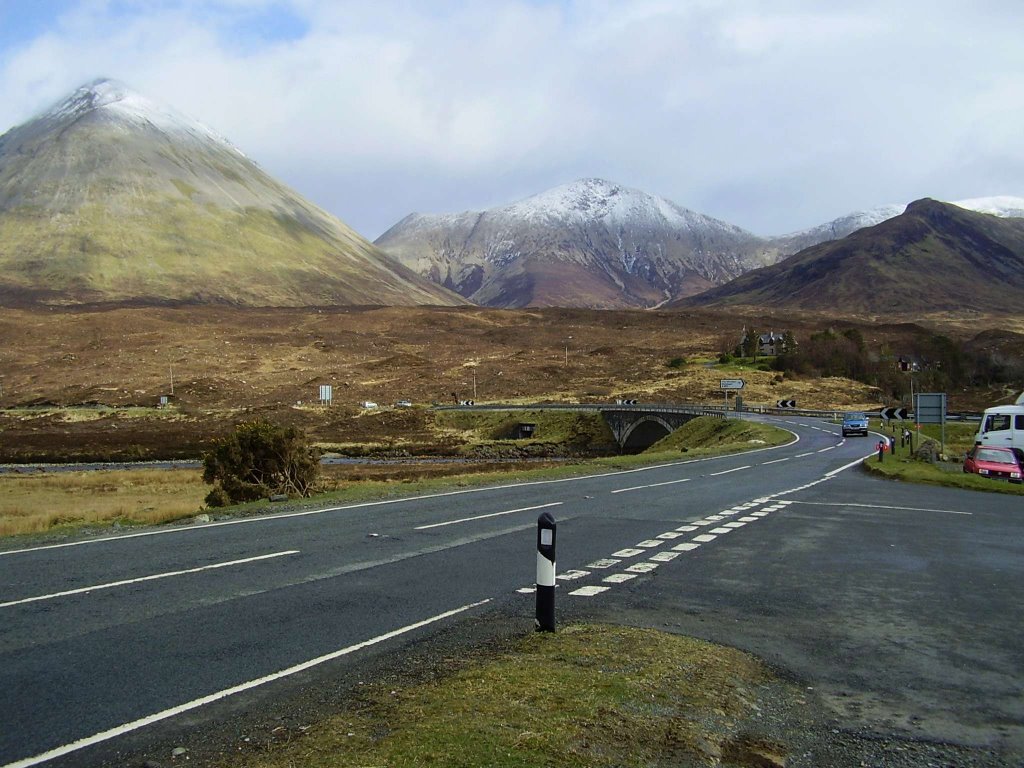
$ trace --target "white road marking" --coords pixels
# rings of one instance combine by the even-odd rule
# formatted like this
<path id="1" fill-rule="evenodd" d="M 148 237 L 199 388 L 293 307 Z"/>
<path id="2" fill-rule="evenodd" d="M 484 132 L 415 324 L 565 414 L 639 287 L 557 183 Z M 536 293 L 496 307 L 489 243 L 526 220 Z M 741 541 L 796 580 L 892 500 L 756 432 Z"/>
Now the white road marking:
<path id="1" fill-rule="evenodd" d="M 448 618 L 483 605 L 492 600 L 488 598 L 431 617 L 279 671 L 263 677 L 240 684 L 84 738 L 40 754 L 10 763 L 1 768 L 27 768 L 111 739 L 259 686 L 290 676 Z"/>
<path id="2" fill-rule="evenodd" d="M 568 593 L 569 595 L 590 597 L 601 593 L 610 589 L 610 587 L 602 586 L 586 586 Z"/>
<path id="3" fill-rule="evenodd" d="M 694 537 L 693 541 L 705 543 L 710 542 L 716 539 L 717 537 L 716 535 L 708 534 L 703 534 Z"/>
<path id="4" fill-rule="evenodd" d="M 185 575 L 272 559 L 292 555 L 299 554 L 299 550 L 290 550 L 210 565 L 122 580 L 37 596 L 0 603 L 0 608 L 4 608 L 29 603 L 73 595 L 81 594 L 144 582 Z"/>
<path id="5" fill-rule="evenodd" d="M 658 567 L 658 563 L 644 562 L 640 563 L 628 567 L 624 570 L 634 573 L 647 573 L 653 571 Z"/>
<path id="6" fill-rule="evenodd" d="M 746 522 L 733 521 L 728 523 L 724 524 L 724 527 L 736 529 L 745 526 Z"/>
<path id="7" fill-rule="evenodd" d="M 733 528 L 720 527 L 718 528 L 711 529 L 711 534 L 722 535 L 732 532 Z"/>
<path id="8" fill-rule="evenodd" d="M 807 453 L 802 453 L 795 456 L 794 458 L 799 458 L 809 456 L 813 454 L 813 452 L 805 452 Z"/>
<path id="9" fill-rule="evenodd" d="M 525 594 L 532 594 L 536 592 L 536 587 L 525 587 L 517 590 L 518 593 Z"/>
<path id="10" fill-rule="evenodd" d="M 705 520 L 692 521 L 694 526 L 705 526 L 714 524 L 713 521 Z"/>
<path id="11" fill-rule="evenodd" d="M 691 532 L 699 529 L 697 525 L 685 525 L 687 526 L 681 526 L 674 530 L 684 532 Z"/>
<path id="12" fill-rule="evenodd" d="M 770 513 L 768 511 L 760 510 L 762 511 L 752 512 L 752 516 L 759 518 L 767 517 Z"/>
<path id="13" fill-rule="evenodd" d="M 789 461 L 789 457 L 785 458 L 774 460 L 762 463 L 761 466 L 764 466 L 784 462 Z"/>
<path id="14" fill-rule="evenodd" d="M 751 516 L 746 516 L 739 518 L 739 521 L 748 523 L 757 521 L 759 518 L 755 516 L 749 515 Z"/>
<path id="15" fill-rule="evenodd" d="M 834 449 L 837 446 L 831 446 L 818 450 L 817 453 L 821 453 L 829 451 Z"/>
<path id="16" fill-rule="evenodd" d="M 612 557 L 623 558 L 629 558 L 640 554 L 644 554 L 646 550 L 634 548 L 628 548 L 612 553 Z"/>
<path id="17" fill-rule="evenodd" d="M 668 562 L 674 559 L 679 556 L 679 552 L 673 552 L 669 551 L 667 552 L 662 552 L 655 555 L 650 558 L 651 561 L 660 562 Z"/>
<path id="18" fill-rule="evenodd" d="M 653 539 L 642 541 L 636 544 L 636 547 L 647 548 L 647 549 L 656 547 L 661 546 L 664 542 L 663 540 Z"/>
<path id="19" fill-rule="evenodd" d="M 556 576 L 557 579 L 564 580 L 576 580 L 589 575 L 590 571 L 576 570 L 569 570 Z"/>
<path id="20" fill-rule="evenodd" d="M 532 511 L 559 506 L 564 502 L 554 502 L 546 504 L 480 515 L 471 517 L 415 527 L 414 530 L 424 530 L 469 522 L 490 518 L 523 512 Z"/>
<path id="21" fill-rule="evenodd" d="M 631 487 L 613 490 L 609 493 L 614 494 L 644 489 L 653 488 L 670 485 L 688 482 L 692 480 L 692 478 L 687 478 L 645 485 Z"/>
<path id="22" fill-rule="evenodd" d="M 678 532 L 674 531 L 671 531 L 658 535 L 657 538 L 662 539 L 669 540 L 682 537 L 683 533 Z"/>
<path id="23" fill-rule="evenodd" d="M 589 564 L 585 567 L 597 569 L 604 569 L 619 564 L 621 560 L 610 558 L 605 558 Z"/>
<path id="24" fill-rule="evenodd" d="M 700 547 L 701 546 L 699 543 L 687 542 L 672 547 L 672 551 L 678 551 L 682 552 L 687 551 L 691 551 Z"/>
<path id="25" fill-rule="evenodd" d="M 723 519 L 723 515 L 717 514 L 719 515 L 709 515 L 704 518 L 704 520 L 711 521 L 719 521 Z"/>
<path id="26" fill-rule="evenodd" d="M 722 475 L 734 472 L 743 470 L 750 469 L 751 465 L 747 465 L 715 473 L 709 473 L 708 476 L 713 477 Z"/>
<path id="27" fill-rule="evenodd" d="M 602 581 L 609 583 L 622 583 L 636 578 L 636 574 L 630 573 L 618 573 L 616 574 L 612 574 L 604 578 Z"/>
<path id="28" fill-rule="evenodd" d="M 872 509 L 906 511 L 931 512 L 960 515 L 972 516 L 974 514 L 969 512 L 954 510 L 926 508 L 918 508 L 898 506 L 877 505 L 858 503 L 820 502 L 789 501 L 788 504 L 798 504 L 818 506 L 852 507 Z"/>

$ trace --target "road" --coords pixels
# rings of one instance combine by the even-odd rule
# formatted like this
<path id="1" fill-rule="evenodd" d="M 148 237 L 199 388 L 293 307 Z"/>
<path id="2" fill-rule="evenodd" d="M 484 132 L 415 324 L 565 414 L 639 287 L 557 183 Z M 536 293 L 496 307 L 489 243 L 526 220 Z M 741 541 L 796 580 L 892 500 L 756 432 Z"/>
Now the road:
<path id="1" fill-rule="evenodd" d="M 680 630 L 743 648 L 819 686 L 826 705 L 854 720 L 906 729 L 920 737 L 1024 754 L 1024 664 L 1018 634 L 1024 616 L 1018 594 L 1024 571 L 1024 517 L 1019 499 L 886 482 L 866 477 L 854 467 L 874 446 L 873 438 L 842 440 L 836 425 L 798 419 L 778 422 L 794 433 L 794 443 L 737 455 L 567 480 L 520 484 L 123 535 L 0 554 L 0 766 L 91 765 L 130 735 L 201 717 L 210 704 L 258 690 L 270 694 L 296 676 L 314 683 L 372 650 L 394 653 L 436 631 L 493 610 L 531 617 L 536 518 L 546 510 L 558 520 L 559 605 L 636 620 L 669 614 Z"/>

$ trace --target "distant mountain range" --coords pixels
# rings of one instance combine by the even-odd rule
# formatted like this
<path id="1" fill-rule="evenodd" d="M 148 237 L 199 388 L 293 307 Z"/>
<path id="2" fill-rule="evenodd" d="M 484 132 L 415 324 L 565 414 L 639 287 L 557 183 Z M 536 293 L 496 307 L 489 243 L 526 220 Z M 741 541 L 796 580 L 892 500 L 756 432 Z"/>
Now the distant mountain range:
<path id="1" fill-rule="evenodd" d="M 79 89 L 51 110 L 0 136 L 0 305 L 44 303 L 189 302 L 287 306 L 337 304 L 459 304 L 464 300 L 402 266 L 343 224 L 265 173 L 235 147 L 204 126 L 111 80 L 98 80 Z"/>
<path id="2" fill-rule="evenodd" d="M 509 205 L 480 212 L 440 215 L 411 214 L 383 234 L 375 243 L 415 271 L 477 303 L 497 307 L 552 306 L 615 307 L 651 307 L 673 302 L 724 284 L 752 270 L 775 263 L 813 245 L 842 238 L 858 230 L 900 215 L 905 206 L 886 206 L 841 217 L 827 224 L 777 237 L 761 238 L 736 226 L 683 208 L 665 199 L 599 179 L 583 179 Z M 1004 217 L 1024 216 L 1024 198 L 996 197 L 961 201 L 956 205 Z"/>
<path id="3" fill-rule="evenodd" d="M 769 308 L 831 311 L 840 314 L 900 314 L 944 311 L 1024 314 L 1024 218 L 1003 218 L 924 198 L 909 205 L 903 213 L 878 224 L 857 230 L 843 239 L 816 244 L 775 265 L 752 271 L 722 286 L 672 304 L 679 307 L 713 307 L 752 306 Z"/>

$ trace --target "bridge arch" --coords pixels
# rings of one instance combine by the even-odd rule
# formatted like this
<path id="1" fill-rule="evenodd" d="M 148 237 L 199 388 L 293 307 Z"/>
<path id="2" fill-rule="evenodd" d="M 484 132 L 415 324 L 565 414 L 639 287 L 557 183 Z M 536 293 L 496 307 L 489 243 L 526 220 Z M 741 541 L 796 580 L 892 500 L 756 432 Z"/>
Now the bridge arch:
<path id="1" fill-rule="evenodd" d="M 673 432 L 675 428 L 660 416 L 653 414 L 644 414 L 624 430 L 620 443 L 624 453 L 639 452 L 644 450 Z"/>

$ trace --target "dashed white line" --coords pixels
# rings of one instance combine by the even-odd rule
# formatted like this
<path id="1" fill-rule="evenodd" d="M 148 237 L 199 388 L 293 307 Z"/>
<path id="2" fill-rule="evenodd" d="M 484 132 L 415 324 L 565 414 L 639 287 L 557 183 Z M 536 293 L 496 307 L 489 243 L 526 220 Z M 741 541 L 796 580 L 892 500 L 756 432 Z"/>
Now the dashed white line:
<path id="1" fill-rule="evenodd" d="M 622 583 L 636 578 L 638 574 L 632 573 L 618 573 L 616 574 L 612 574 L 604 578 L 603 581 L 609 583 Z"/>
<path id="2" fill-rule="evenodd" d="M 705 543 L 710 542 L 716 539 L 717 537 L 716 535 L 708 534 L 703 534 L 694 537 L 693 541 Z"/>
<path id="3" fill-rule="evenodd" d="M 651 561 L 660 562 L 668 562 L 674 559 L 679 556 L 679 552 L 673 552 L 669 551 L 659 553 L 651 557 Z"/>
<path id="4" fill-rule="evenodd" d="M 669 481 L 625 488 L 613 490 L 609 493 L 615 494 L 638 490 L 652 488 L 688 482 L 692 480 L 692 478 L 686 478 Z"/>
<path id="5" fill-rule="evenodd" d="M 79 588 L 0 603 L 1 608 L 79 594 L 83 594 L 123 586 L 156 580 L 245 564 L 298 554 L 298 549 L 275 553 L 181 570 L 162 573 Z"/>
<path id="6" fill-rule="evenodd" d="M 708 477 L 713 477 L 722 475 L 738 471 L 746 470 L 751 468 L 751 465 L 746 465 L 744 466 L 738 467 L 731 469 L 726 470 L 715 473 L 709 473 Z"/>
<path id="7" fill-rule="evenodd" d="M 678 551 L 682 552 L 687 551 L 691 551 L 700 547 L 701 545 L 698 543 L 690 542 L 686 542 L 672 547 L 672 551 Z"/>
<path id="8" fill-rule="evenodd" d="M 646 562 L 638 563 L 626 568 L 626 571 L 634 573 L 647 573 L 653 571 L 658 567 L 658 563 Z"/>
<path id="9" fill-rule="evenodd" d="M 664 542 L 663 540 L 655 539 L 651 539 L 643 541 L 636 544 L 636 547 L 647 548 L 647 549 L 661 546 Z"/>

